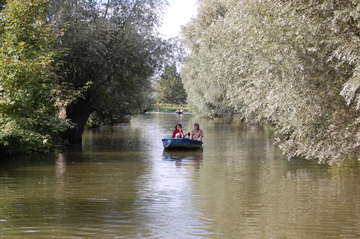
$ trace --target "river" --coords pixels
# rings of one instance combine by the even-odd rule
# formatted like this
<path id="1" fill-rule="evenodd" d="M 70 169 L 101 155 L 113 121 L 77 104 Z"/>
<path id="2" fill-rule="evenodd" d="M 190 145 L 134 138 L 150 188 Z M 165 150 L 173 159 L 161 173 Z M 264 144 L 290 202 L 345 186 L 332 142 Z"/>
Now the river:
<path id="1" fill-rule="evenodd" d="M 280 239 L 360 238 L 360 163 L 354 162 L 332 167 L 304 160 L 287 160 L 273 143 L 270 133 L 257 127 L 199 119 L 190 115 L 178 116 L 171 114 L 147 114 L 133 118 L 132 123 L 85 131 L 82 149 L 60 152 L 45 156 L 24 157 L 20 159 L 2 160 L 0 168 L 0 238 L 13 239 L 23 238 L 30 239 L 68 238 L 77 239 L 89 238 L 160 239 L 241 239 L 275 238 Z M 165 153 L 162 148 L 161 138 L 168 136 L 176 123 L 181 122 L 188 130 L 195 121 L 199 122 L 205 133 L 203 152 Z"/>

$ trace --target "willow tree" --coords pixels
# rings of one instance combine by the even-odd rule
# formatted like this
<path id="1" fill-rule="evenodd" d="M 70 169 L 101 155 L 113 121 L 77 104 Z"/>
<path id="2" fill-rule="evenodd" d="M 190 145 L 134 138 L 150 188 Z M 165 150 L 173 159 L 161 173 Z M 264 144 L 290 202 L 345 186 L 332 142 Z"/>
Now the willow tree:
<path id="1" fill-rule="evenodd" d="M 53 74 L 54 70 L 54 62 L 57 58 L 58 52 L 54 50 L 55 34 L 49 24 L 47 24 L 46 14 L 48 9 L 48 2 L 43 0 L 34 0 L 24 1 L 8 0 L 5 9 L 0 12 L 0 133 L 0 152 L 4 153 L 37 151 L 46 149 L 51 146 L 52 139 L 66 127 L 66 123 L 57 119 L 55 114 L 56 110 L 55 103 L 56 96 L 53 90 L 56 86 L 56 76 Z"/>
<path id="2" fill-rule="evenodd" d="M 253 122 L 268 122 L 274 125 L 276 138 L 284 152 L 291 158 L 300 156 L 305 158 L 326 161 L 341 159 L 358 155 L 360 150 L 359 77 L 359 2 L 351 0 L 341 1 L 287 1 L 281 0 L 269 1 L 202 0 L 200 4 L 199 15 L 184 30 L 187 45 L 191 48 L 191 53 L 186 60 L 182 75 L 189 96 L 187 100 L 200 110 L 210 116 L 236 115 L 245 120 Z"/>
<path id="3" fill-rule="evenodd" d="M 166 50 L 166 43 L 158 37 L 155 28 L 159 22 L 159 16 L 164 2 L 160 0 L 121 0 L 99 1 L 53 0 L 49 18 L 62 33 L 58 47 L 66 49 L 59 72 L 62 77 L 63 83 L 66 83 L 70 90 L 78 94 L 77 98 L 64 101 L 61 116 L 74 122 L 74 127 L 68 130 L 65 136 L 72 143 L 81 142 L 81 136 L 86 122 L 91 114 L 95 112 L 102 118 L 113 118 L 125 114 L 130 114 L 144 109 L 151 93 L 151 76 L 159 69 Z"/>

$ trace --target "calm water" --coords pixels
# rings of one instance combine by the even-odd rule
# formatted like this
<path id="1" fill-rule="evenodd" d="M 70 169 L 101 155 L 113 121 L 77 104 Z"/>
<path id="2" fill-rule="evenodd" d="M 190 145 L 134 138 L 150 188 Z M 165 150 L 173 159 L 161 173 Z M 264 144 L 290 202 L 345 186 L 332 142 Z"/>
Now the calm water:
<path id="1" fill-rule="evenodd" d="M 188 128 L 196 120 L 191 116 L 185 116 L 181 119 L 174 115 L 145 115 L 133 119 L 131 123 L 94 131 L 86 132 L 82 149 L 71 152 L 56 153 L 47 157 L 39 157 L 35 160 L 27 159 L 4 161 L 0 167 L 0 238 L 28 238 L 32 239 L 65 238 L 114 238 L 135 239 L 146 238 L 173 239 L 212 238 L 250 238 L 279 239 L 360 238 L 360 163 L 349 163 L 340 167 L 330 167 L 307 161 L 287 161 L 273 145 L 270 135 L 263 130 L 249 126 L 232 125 L 213 121 L 199 120 L 205 131 L 204 152 L 163 153 L 161 138 L 168 135 L 176 122 L 180 121 Z"/>

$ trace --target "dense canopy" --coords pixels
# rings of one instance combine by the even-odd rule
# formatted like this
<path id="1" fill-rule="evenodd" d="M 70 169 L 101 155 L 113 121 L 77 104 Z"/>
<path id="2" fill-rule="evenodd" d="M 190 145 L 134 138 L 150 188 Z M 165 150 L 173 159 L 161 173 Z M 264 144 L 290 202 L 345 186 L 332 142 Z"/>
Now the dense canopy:
<path id="1" fill-rule="evenodd" d="M 0 66 L 0 152 L 11 153 L 20 150 L 27 152 L 40 150 L 51 147 L 55 141 L 75 143 L 80 143 L 83 130 L 90 115 L 94 113 L 103 121 L 138 112 L 146 108 L 150 101 L 152 86 L 152 76 L 162 70 L 164 63 L 171 55 L 171 43 L 160 38 L 156 30 L 162 9 L 166 2 L 162 0 L 45 0 L 31 0 L 27 1 L 7 0 L 0 5 Z"/>
<path id="2" fill-rule="evenodd" d="M 233 115 L 249 122 L 267 122 L 274 126 L 275 136 L 284 152 L 291 158 L 300 156 L 309 159 L 319 159 L 323 161 L 337 160 L 360 155 L 360 6 L 358 0 L 323 0 L 319 1 L 303 0 L 266 0 L 262 1 L 232 0 L 201 0 L 199 14 L 183 31 L 187 46 L 191 49 L 191 53 L 186 59 L 182 74 L 188 95 L 188 101 L 199 111 L 208 116 L 224 116 Z"/>

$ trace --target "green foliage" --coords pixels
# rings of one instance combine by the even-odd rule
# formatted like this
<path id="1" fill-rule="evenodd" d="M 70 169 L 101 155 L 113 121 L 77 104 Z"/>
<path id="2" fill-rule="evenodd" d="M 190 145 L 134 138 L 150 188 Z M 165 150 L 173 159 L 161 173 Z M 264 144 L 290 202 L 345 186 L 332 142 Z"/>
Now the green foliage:
<path id="1" fill-rule="evenodd" d="M 178 73 L 175 65 L 171 65 L 173 66 L 167 66 L 157 82 L 156 81 L 155 90 L 155 96 L 157 103 L 180 104 L 185 104 L 187 96 L 184 87 L 179 73 Z"/>
<path id="2" fill-rule="evenodd" d="M 105 122 L 119 121 L 125 115 L 141 111 L 151 105 L 151 77 L 162 69 L 166 62 L 172 64 L 176 57 L 181 57 L 181 54 L 172 56 L 171 48 L 177 44 L 176 40 L 163 41 L 156 32 L 162 7 L 166 4 L 165 0 L 126 0 L 97 1 L 91 0 L 34 0 L 24 1 L 8 0 L 4 9 L 4 1 L 0 1 L 0 139 L 0 151 L 38 151 L 51 147 L 53 139 L 60 134 L 68 139 L 74 137 L 81 140 L 81 134 L 88 117 L 92 114 L 96 115 L 97 120 Z M 70 127 L 65 119 L 71 120 L 74 127 Z"/>
<path id="3" fill-rule="evenodd" d="M 53 50 L 54 35 L 50 25 L 46 24 L 46 13 L 49 2 L 42 0 L 34 0 L 24 1 L 8 0 L 6 7 L 0 14 L 0 93 L 0 150 L 3 153 L 36 151 L 43 150 L 51 146 L 52 136 L 56 135 L 66 127 L 66 123 L 58 120 L 55 115 L 56 109 L 54 106 L 55 98 L 53 93 L 55 78 L 53 73 L 54 61 L 57 57 L 58 53 Z"/>
<path id="4" fill-rule="evenodd" d="M 148 0 L 140 1 L 136 0 L 124 1 L 120 0 L 104 1 L 78 1 L 74 0 L 58 1 L 53 0 L 52 4 L 50 18 L 59 29 L 65 29 L 60 39 L 59 47 L 68 49 L 62 60 L 64 62 L 60 71 L 63 81 L 72 86 L 74 91 L 80 92 L 77 98 L 83 98 L 88 104 L 90 109 L 101 119 L 110 120 L 124 114 L 136 113 L 146 108 L 151 96 L 151 77 L 161 66 L 162 59 L 167 51 L 165 42 L 158 37 L 155 28 L 158 24 L 159 15 L 164 2 L 160 0 Z M 75 105 L 78 99 L 66 103 Z"/>
<path id="5" fill-rule="evenodd" d="M 200 6 L 199 15 L 184 30 L 187 46 L 191 48 L 191 54 L 186 58 L 182 74 L 190 105 L 199 111 L 211 116 L 237 115 L 246 121 L 257 122 L 265 121 L 274 125 L 276 138 L 284 152 L 291 158 L 300 157 L 330 161 L 342 159 L 360 154 L 360 119 L 359 105 L 360 96 L 359 59 L 360 3 L 355 0 L 322 1 L 294 0 L 288 1 L 282 0 L 248 1 L 227 0 L 219 2 L 214 0 L 202 0 Z"/>

